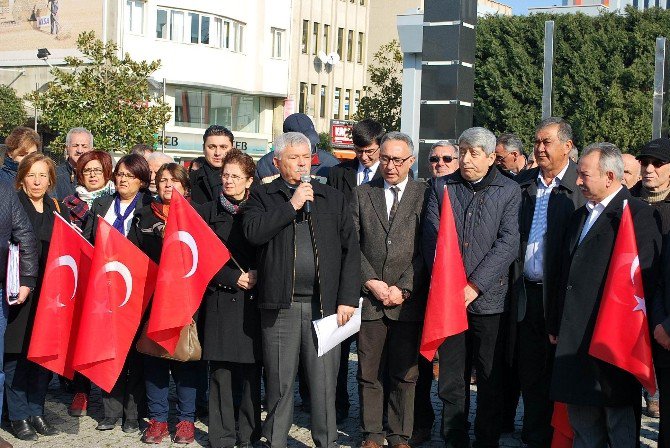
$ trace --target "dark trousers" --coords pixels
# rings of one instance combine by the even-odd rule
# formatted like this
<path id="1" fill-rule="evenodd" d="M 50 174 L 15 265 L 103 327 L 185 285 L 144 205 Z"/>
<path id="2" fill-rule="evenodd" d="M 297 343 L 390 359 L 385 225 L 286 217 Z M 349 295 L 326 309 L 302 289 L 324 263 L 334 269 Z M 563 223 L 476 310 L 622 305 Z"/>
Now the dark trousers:
<path id="1" fill-rule="evenodd" d="M 86 377 L 78 372 L 75 372 L 72 383 L 73 385 L 74 393 L 84 393 L 89 395 L 91 390 L 91 381 Z"/>
<path id="2" fill-rule="evenodd" d="M 271 448 L 283 448 L 287 446 L 288 433 L 293 422 L 293 388 L 300 358 L 303 363 L 312 401 L 311 414 L 311 431 L 315 446 L 319 448 L 333 448 L 337 446 L 337 431 L 335 407 L 335 391 L 340 352 L 336 348 L 319 357 L 312 321 L 320 316 L 318 299 L 311 303 L 301 302 L 292 302 L 290 309 L 271 310 L 261 309 L 261 328 L 264 365 L 267 379 L 266 392 L 268 413 L 263 426 L 262 433 Z"/>
<path id="3" fill-rule="evenodd" d="M 518 365 L 518 360 L 515 358 L 511 366 L 506 361 L 503 366 L 503 379 L 502 383 L 503 393 L 502 424 L 503 431 L 513 431 L 516 417 L 516 413 L 521 393 L 520 389 L 520 385 Z"/>
<path id="4" fill-rule="evenodd" d="M 209 441 L 212 448 L 225 448 L 244 443 L 253 443 L 259 440 L 261 425 L 261 394 L 260 390 L 261 364 L 210 361 L 209 430 Z M 239 406 L 235 406 L 234 391 L 240 395 Z M 237 420 L 239 428 L 236 432 L 236 409 L 238 416 Z"/>
<path id="5" fill-rule="evenodd" d="M 434 423 L 435 417 L 435 413 L 432 405 L 431 396 L 431 390 L 433 378 L 433 363 L 420 355 L 418 357 L 418 378 L 416 383 L 414 405 L 414 431 L 422 429 L 431 429 Z"/>
<path id="6" fill-rule="evenodd" d="M 6 354 L 4 358 L 5 390 L 9 417 L 10 421 L 25 420 L 32 416 L 44 416 L 44 406 L 49 383 L 52 377 L 52 372 L 28 360 L 25 355 L 17 354 Z"/>
<path id="7" fill-rule="evenodd" d="M 658 448 L 670 448 L 670 365 L 664 365 L 656 367 L 656 376 L 659 394 L 660 417 L 659 421 L 658 444 Z M 662 355 L 670 359 L 670 353 L 666 353 Z M 657 345 L 656 350 L 664 350 Z"/>
<path id="8" fill-rule="evenodd" d="M 385 318 L 361 322 L 358 341 L 358 357 L 359 365 L 358 376 L 361 417 L 361 430 L 364 439 L 374 441 L 382 446 L 385 437 L 390 445 L 406 444 L 412 433 L 413 428 L 415 387 L 418 376 L 418 351 L 422 327 L 419 322 L 400 322 Z M 388 374 L 387 431 L 385 435 L 383 424 L 384 394 L 384 373 Z"/>
<path id="9" fill-rule="evenodd" d="M 536 285 L 525 281 L 527 301 L 525 318 L 517 325 L 517 341 L 519 372 L 519 376 L 524 403 L 524 411 L 522 435 L 522 440 L 531 448 L 550 448 L 553 432 L 551 421 L 553 410 L 553 404 L 550 400 L 549 393 L 555 348 L 549 341 L 544 317 L 543 296 L 542 285 Z"/>
<path id="10" fill-rule="evenodd" d="M 462 333 L 447 338 L 438 349 L 439 359 L 439 373 L 438 394 L 443 404 L 441 432 L 447 448 L 460 448 L 469 446 L 468 423 L 468 403 L 465 398 L 469 395 L 469 381 L 473 363 L 477 372 L 477 405 L 474 430 L 476 440 L 474 447 L 498 447 L 501 432 L 502 414 L 501 366 L 504 362 L 504 348 L 501 327 L 503 320 L 503 314 L 483 315 L 468 314 L 469 329 Z"/>
<path id="11" fill-rule="evenodd" d="M 348 412 L 350 406 L 348 388 L 349 358 L 352 344 L 358 338 L 355 334 L 341 343 L 340 347 L 341 351 L 336 390 L 336 409 L 339 411 Z"/>
<path id="12" fill-rule="evenodd" d="M 177 416 L 179 421 L 195 422 L 196 392 L 198 366 L 196 362 L 182 362 L 169 360 L 148 355 L 141 355 L 144 365 L 144 375 L 148 413 L 149 418 L 161 422 L 167 422 L 169 409 L 168 399 L 170 374 L 171 373 L 175 383 L 177 398 Z"/>
<path id="13" fill-rule="evenodd" d="M 142 371 L 143 364 L 139 353 L 133 348 L 131 348 L 119 378 L 110 393 L 102 391 L 102 399 L 105 418 L 110 418 L 130 420 L 137 420 L 139 411 L 146 405 L 146 395 L 143 372 Z"/>
<path id="14" fill-rule="evenodd" d="M 197 380 L 196 389 L 196 407 L 199 409 L 208 409 L 209 391 L 209 365 L 208 361 L 201 360 L 192 362 L 195 364 Z"/>

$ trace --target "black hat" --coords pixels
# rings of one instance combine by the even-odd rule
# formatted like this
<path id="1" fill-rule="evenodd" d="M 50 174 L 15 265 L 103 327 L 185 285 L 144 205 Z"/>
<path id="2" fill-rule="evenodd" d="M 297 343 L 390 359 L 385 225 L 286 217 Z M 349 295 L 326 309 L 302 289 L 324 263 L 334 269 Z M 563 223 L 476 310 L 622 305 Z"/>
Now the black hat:
<path id="1" fill-rule="evenodd" d="M 639 160 L 646 157 L 652 157 L 657 159 L 663 162 L 670 162 L 670 139 L 666 138 L 658 138 L 647 143 L 636 157 Z"/>
<path id="2" fill-rule="evenodd" d="M 283 132 L 299 132 L 306 136 L 310 140 L 312 148 L 312 152 L 315 152 L 320 140 L 319 136 L 314 127 L 312 120 L 306 115 L 302 113 L 295 113 L 288 116 L 283 123 Z"/>

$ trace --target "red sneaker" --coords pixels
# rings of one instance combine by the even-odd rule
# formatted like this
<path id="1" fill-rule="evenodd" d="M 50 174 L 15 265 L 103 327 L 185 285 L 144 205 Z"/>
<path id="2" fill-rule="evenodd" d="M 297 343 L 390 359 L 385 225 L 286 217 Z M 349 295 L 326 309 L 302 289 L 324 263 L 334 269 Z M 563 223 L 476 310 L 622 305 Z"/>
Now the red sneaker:
<path id="1" fill-rule="evenodd" d="M 188 444 L 194 442 L 195 438 L 195 430 L 194 423 L 189 421 L 179 421 L 176 426 L 177 429 L 174 440 L 174 443 L 183 444 Z"/>
<path id="2" fill-rule="evenodd" d="M 169 432 L 167 422 L 159 422 L 153 419 L 149 420 L 149 424 L 142 437 L 142 442 L 152 444 L 160 444 L 163 438 L 169 436 Z"/>
<path id="3" fill-rule="evenodd" d="M 69 415 L 75 417 L 87 416 L 88 396 L 86 393 L 81 392 L 75 394 L 72 402 L 68 410 Z"/>

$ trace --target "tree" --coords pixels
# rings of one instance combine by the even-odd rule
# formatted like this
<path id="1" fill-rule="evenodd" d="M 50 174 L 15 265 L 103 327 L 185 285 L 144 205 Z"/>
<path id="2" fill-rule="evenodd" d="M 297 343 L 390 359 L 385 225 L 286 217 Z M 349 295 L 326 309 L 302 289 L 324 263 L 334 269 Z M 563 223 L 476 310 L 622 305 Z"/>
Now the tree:
<path id="1" fill-rule="evenodd" d="M 379 121 L 387 131 L 395 131 L 400 130 L 400 116 L 402 89 L 402 53 L 397 39 L 384 45 L 375 53 L 372 64 L 368 67 L 371 85 L 364 88 L 365 96 L 361 99 L 357 110 L 354 119 L 358 120 L 369 118 Z"/>
<path id="2" fill-rule="evenodd" d="M 83 32 L 77 39 L 78 48 L 85 58 L 66 57 L 67 69 L 54 68 L 50 71 L 55 78 L 44 92 L 35 91 L 25 97 L 41 110 L 42 120 L 60 134 L 54 141 L 54 145 L 63 145 L 66 133 L 73 127 L 85 127 L 94 134 L 96 149 L 127 152 L 135 143 L 157 144 L 160 139 L 159 130 L 169 120 L 170 108 L 160 97 L 152 97 L 149 87 L 148 76 L 160 67 L 160 62 L 133 61 L 127 52 L 123 58 L 117 57 L 117 46 L 111 42 L 105 44 L 91 32 Z"/>
<path id="3" fill-rule="evenodd" d="M 12 129 L 20 125 L 24 125 L 27 119 L 27 115 L 22 101 L 11 87 L 3 85 L 0 85 L 0 138 L 4 138 L 10 133 Z"/>

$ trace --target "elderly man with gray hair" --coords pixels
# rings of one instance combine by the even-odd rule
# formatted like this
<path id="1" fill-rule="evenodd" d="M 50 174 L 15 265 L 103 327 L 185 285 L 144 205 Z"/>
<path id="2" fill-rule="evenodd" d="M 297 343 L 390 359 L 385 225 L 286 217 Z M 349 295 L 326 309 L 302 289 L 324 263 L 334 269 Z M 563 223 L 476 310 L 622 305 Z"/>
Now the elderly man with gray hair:
<path id="1" fill-rule="evenodd" d="M 439 177 L 451 174 L 457 170 L 459 165 L 458 158 L 458 149 L 456 145 L 447 140 L 441 140 L 434 143 L 431 148 L 428 159 L 431 176 L 433 179 Z"/>
<path id="2" fill-rule="evenodd" d="M 489 130 L 476 126 L 463 132 L 458 139 L 460 158 L 459 172 L 436 179 L 428 197 L 423 228 L 423 253 L 426 264 L 432 268 L 440 222 L 442 200 L 451 200 L 463 262 L 468 283 L 463 292 L 469 327 L 465 332 L 446 338 L 439 348 L 439 373 L 438 394 L 443 403 L 442 418 L 442 436 L 447 447 L 456 448 L 470 446 L 468 427 L 469 384 L 465 384 L 465 378 L 470 378 L 473 362 L 477 372 L 478 397 L 474 431 L 477 447 L 498 446 L 501 432 L 502 393 L 501 372 L 504 361 L 504 315 L 507 305 L 508 277 L 510 264 L 516 259 L 519 247 L 518 214 L 521 196 L 518 184 L 500 173 L 494 165 L 496 138 Z"/>
<path id="3" fill-rule="evenodd" d="M 502 134 L 498 137 L 495 150 L 496 156 L 496 165 L 510 175 L 515 176 L 525 169 L 527 164 L 525 155 L 523 151 L 523 144 L 520 138 L 513 134 Z"/>
<path id="4" fill-rule="evenodd" d="M 293 418 L 293 386 L 300 359 L 304 368 L 312 400 L 311 415 L 312 437 L 316 447 L 333 448 L 337 446 L 335 395 L 340 349 L 333 349 L 319 357 L 312 321 L 336 313 L 339 326 L 343 325 L 350 319 L 359 303 L 360 291 L 360 253 L 349 207 L 343 193 L 310 178 L 312 154 L 310 140 L 301 133 L 289 132 L 276 138 L 273 163 L 280 175 L 271 182 L 253 188 L 243 212 L 243 229 L 245 236 L 251 244 L 260 248 L 257 264 L 259 282 L 257 304 L 261 313 L 263 359 L 267 377 L 266 392 L 268 413 L 263 426 L 262 434 L 271 448 L 285 448 Z"/>
<path id="5" fill-rule="evenodd" d="M 57 167 L 56 172 L 57 179 L 55 195 L 58 200 L 62 200 L 67 196 L 76 194 L 77 180 L 76 167 L 79 157 L 83 154 L 93 149 L 93 136 L 91 132 L 85 128 L 80 127 L 70 129 L 66 136 L 66 146 L 65 150 L 66 160 Z"/>
<path id="6" fill-rule="evenodd" d="M 173 157 L 169 155 L 162 152 L 153 152 L 145 155 L 145 157 L 148 163 L 151 175 L 151 181 L 148 188 L 154 196 L 157 194 L 157 186 L 155 180 L 156 172 L 165 164 L 174 162 Z"/>

